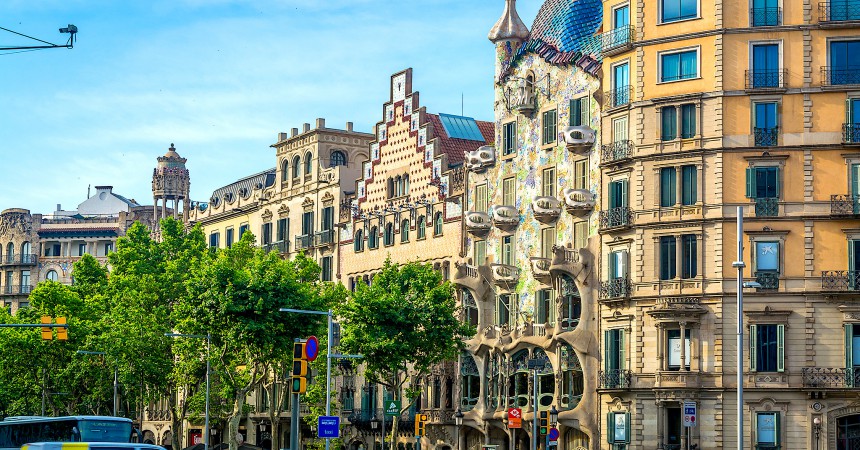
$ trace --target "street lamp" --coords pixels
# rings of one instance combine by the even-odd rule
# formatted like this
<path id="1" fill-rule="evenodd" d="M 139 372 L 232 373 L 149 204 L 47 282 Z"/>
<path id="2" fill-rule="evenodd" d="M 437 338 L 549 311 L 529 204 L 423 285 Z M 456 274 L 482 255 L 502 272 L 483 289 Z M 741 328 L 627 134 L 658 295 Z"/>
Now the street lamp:
<path id="1" fill-rule="evenodd" d="M 373 417 L 370 421 L 371 427 L 371 428 L 374 434 L 379 426 L 379 421 L 376 416 L 375 413 Z M 384 445 L 384 432 L 382 436 L 383 443 Z"/>
<path id="2" fill-rule="evenodd" d="M 550 416 L 550 421 L 551 427 L 555 428 L 556 424 L 557 424 L 559 411 L 556 408 L 553 404 L 549 412 Z"/>
<path id="3" fill-rule="evenodd" d="M 462 425 L 464 415 L 463 414 L 459 407 L 455 412 L 454 416 L 456 428 L 457 436 L 457 450 L 460 450 L 460 429 Z"/>
<path id="4" fill-rule="evenodd" d="M 210 386 L 210 357 L 211 336 L 210 332 L 205 335 L 172 333 L 165 333 L 164 335 L 168 337 L 200 338 L 206 340 L 206 370 L 205 381 L 206 385 L 205 402 L 205 414 L 204 437 L 204 450 L 209 450 L 210 435 L 209 420 L 209 408 Z"/>
<path id="5" fill-rule="evenodd" d="M 813 419 L 813 428 L 815 439 L 815 449 L 818 450 L 819 446 L 819 440 L 822 426 L 821 425 L 821 418 L 817 416 Z"/>
<path id="6" fill-rule="evenodd" d="M 118 408 L 118 368 L 117 364 L 114 364 L 114 371 L 113 394 L 113 416 L 117 416 Z M 97 351 L 77 350 L 75 354 L 94 355 L 106 355 L 106 352 Z"/>

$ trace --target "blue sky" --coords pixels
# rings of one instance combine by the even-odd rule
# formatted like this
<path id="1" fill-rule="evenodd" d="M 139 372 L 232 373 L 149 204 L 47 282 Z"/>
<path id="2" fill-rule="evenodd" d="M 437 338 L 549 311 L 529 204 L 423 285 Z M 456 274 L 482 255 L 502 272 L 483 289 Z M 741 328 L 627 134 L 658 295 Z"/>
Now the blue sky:
<path id="1" fill-rule="evenodd" d="M 382 115 L 382 104 L 387 100 L 389 75 L 408 67 L 414 68 L 413 88 L 421 92 L 421 102 L 432 112 L 460 113 L 463 92 L 465 115 L 491 121 L 494 48 L 485 36 L 502 12 L 505 0 L 147 0 L 3 0 L 0 4 L 0 26 L 59 44 L 67 39 L 57 29 L 71 23 L 80 28 L 75 48 L 0 54 L 0 189 L 0 209 L 19 207 L 50 214 L 58 203 L 71 210 L 86 198 L 88 185 L 113 185 L 116 192 L 151 205 L 151 177 L 156 157 L 165 153 L 171 142 L 188 161 L 192 182 L 192 200 L 206 200 L 214 189 L 241 177 L 276 165 L 273 148 L 277 134 L 324 116 L 328 127 L 342 127 L 350 120 L 358 130 L 367 131 Z M 519 0 L 517 8 L 525 23 L 530 26 L 542 1 Z M 0 45 L 33 45 L 31 41 L 0 31 Z"/>

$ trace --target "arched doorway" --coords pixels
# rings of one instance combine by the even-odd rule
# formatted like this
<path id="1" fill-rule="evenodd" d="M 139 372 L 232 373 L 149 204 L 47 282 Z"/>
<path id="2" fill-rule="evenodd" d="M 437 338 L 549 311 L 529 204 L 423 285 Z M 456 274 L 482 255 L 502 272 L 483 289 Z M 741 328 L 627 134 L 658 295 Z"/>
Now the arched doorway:
<path id="1" fill-rule="evenodd" d="M 168 450 L 172 450 L 172 442 L 173 440 L 171 431 L 166 431 L 162 437 L 161 442 L 161 446 Z"/>
<path id="2" fill-rule="evenodd" d="M 562 378 L 561 382 L 560 403 L 561 408 L 566 409 L 574 409 L 579 403 L 582 397 L 584 390 L 584 376 L 582 366 L 573 348 L 568 344 L 562 344 L 559 348 L 559 354 L 561 374 Z"/>
<path id="3" fill-rule="evenodd" d="M 559 278 L 560 287 L 561 309 L 560 325 L 563 331 L 571 331 L 577 328 L 581 315 L 581 298 L 577 287 L 572 277 L 567 274 L 562 273 Z"/>
<path id="4" fill-rule="evenodd" d="M 460 390 L 461 394 L 460 405 L 460 409 L 464 412 L 470 411 L 477 405 L 480 394 L 480 379 L 477 364 L 472 356 L 469 352 L 465 351 L 461 353 L 461 383 Z"/>
<path id="5" fill-rule="evenodd" d="M 535 348 L 533 352 L 532 358 L 544 362 L 544 368 L 538 372 L 538 409 L 549 409 L 554 402 L 555 388 L 555 377 L 552 364 L 544 350 L 541 348 Z"/>
<path id="6" fill-rule="evenodd" d="M 589 440 L 587 435 L 579 429 L 574 428 L 570 428 L 565 434 L 564 444 L 565 442 L 565 450 L 589 450 Z"/>
<path id="7" fill-rule="evenodd" d="M 153 445 L 156 443 L 156 438 L 154 433 L 150 430 L 147 430 L 143 432 L 143 443 Z"/>
<path id="8" fill-rule="evenodd" d="M 837 433 L 836 450 L 851 450 L 860 449 L 860 415 L 849 415 L 837 419 Z"/>

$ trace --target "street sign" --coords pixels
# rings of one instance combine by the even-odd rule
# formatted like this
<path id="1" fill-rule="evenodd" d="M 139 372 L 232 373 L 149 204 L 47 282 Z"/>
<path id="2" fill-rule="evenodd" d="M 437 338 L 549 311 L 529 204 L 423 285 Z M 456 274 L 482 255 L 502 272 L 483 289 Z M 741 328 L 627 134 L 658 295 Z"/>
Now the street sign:
<path id="1" fill-rule="evenodd" d="M 548 435 L 548 439 L 552 442 L 557 441 L 560 436 L 560 431 L 556 428 L 550 428 Z"/>
<path id="2" fill-rule="evenodd" d="M 308 361 L 314 361 L 317 357 L 319 350 L 319 346 L 318 339 L 314 336 L 309 336 L 305 344 L 305 356 Z"/>
<path id="3" fill-rule="evenodd" d="M 318 416 L 318 438 L 339 438 L 339 428 L 340 416 Z"/>
<path id="4" fill-rule="evenodd" d="M 684 411 L 684 427 L 691 427 L 695 426 L 696 422 L 696 418 L 697 412 L 696 402 L 689 401 L 685 402 L 683 407 Z"/>
<path id="5" fill-rule="evenodd" d="M 385 413 L 384 411 L 385 416 L 400 416 L 401 405 L 401 401 L 397 400 L 389 400 L 385 402 Z"/>
<path id="6" fill-rule="evenodd" d="M 519 408 L 510 408 L 508 411 L 508 428 L 522 428 L 522 410 Z"/>
<path id="7" fill-rule="evenodd" d="M 549 441 L 548 444 L 549 447 L 557 447 L 558 443 L 557 439 L 556 441 Z"/>

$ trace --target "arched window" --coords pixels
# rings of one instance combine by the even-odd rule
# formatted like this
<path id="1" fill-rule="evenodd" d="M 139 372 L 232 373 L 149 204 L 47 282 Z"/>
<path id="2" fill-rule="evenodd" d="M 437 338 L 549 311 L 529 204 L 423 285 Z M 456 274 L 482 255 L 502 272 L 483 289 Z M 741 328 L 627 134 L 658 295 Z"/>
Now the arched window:
<path id="1" fill-rule="evenodd" d="M 368 236 L 368 246 L 370 249 L 374 249 L 378 248 L 378 228 L 375 226 L 371 228 L 370 233 Z"/>
<path id="2" fill-rule="evenodd" d="M 394 180 L 390 178 L 387 181 L 387 194 L 388 198 L 391 198 L 395 196 L 394 191 L 395 193 Z"/>
<path id="3" fill-rule="evenodd" d="M 312 166 L 312 156 L 311 152 L 307 152 L 305 155 L 305 162 L 304 160 L 305 168 L 305 174 L 306 176 L 311 174 Z"/>
<path id="4" fill-rule="evenodd" d="M 49 270 L 46 275 L 46 280 L 54 281 L 54 282 L 58 281 L 58 273 L 54 270 Z"/>
<path id="5" fill-rule="evenodd" d="M 388 223 L 385 228 L 384 239 L 384 245 L 388 246 L 393 245 L 394 241 L 394 236 L 393 223 Z"/>
<path id="6" fill-rule="evenodd" d="M 400 224 L 401 242 L 408 242 L 409 240 L 409 230 L 410 226 L 409 221 L 408 219 L 404 219 Z"/>
<path id="7" fill-rule="evenodd" d="M 490 353 L 488 359 L 488 365 L 486 374 L 487 378 L 488 388 L 486 391 L 486 404 L 489 410 L 493 411 L 506 404 L 503 390 L 504 382 L 504 374 L 501 369 L 503 366 L 503 359 L 501 355 L 496 353 Z"/>
<path id="8" fill-rule="evenodd" d="M 419 216 L 417 223 L 417 238 L 420 239 L 424 239 L 426 236 L 426 221 L 425 216 L 421 215 L 423 216 Z"/>
<path id="9" fill-rule="evenodd" d="M 301 165 L 300 161 L 300 157 L 297 155 L 293 158 L 292 177 L 297 179 L 300 175 Z"/>
<path id="10" fill-rule="evenodd" d="M 440 236 L 442 235 L 443 227 L 443 221 L 442 214 L 441 212 L 437 212 L 435 217 L 434 224 L 434 235 L 436 236 Z"/>
<path id="11" fill-rule="evenodd" d="M 559 355 L 561 372 L 562 372 L 561 407 L 565 409 L 573 409 L 578 405 L 582 397 L 584 390 L 584 378 L 582 366 L 576 354 L 571 346 L 567 344 L 560 345 Z"/>
<path id="12" fill-rule="evenodd" d="M 460 407 L 463 412 L 472 410 L 477 404 L 480 394 L 480 382 L 479 373 L 476 362 L 469 352 L 463 352 L 461 358 L 462 363 L 461 368 L 461 396 Z"/>
<path id="13" fill-rule="evenodd" d="M 409 193 L 409 175 L 407 174 L 405 175 L 404 176 L 404 195 L 410 194 Z"/>
<path id="14" fill-rule="evenodd" d="M 462 301 L 463 321 L 471 327 L 478 327 L 478 310 L 476 302 L 471 292 L 467 289 L 462 289 L 461 294 Z"/>
<path id="15" fill-rule="evenodd" d="M 347 165 L 347 161 L 346 156 L 342 151 L 336 150 L 332 152 L 330 160 L 330 167 L 345 166 Z"/>
<path id="16" fill-rule="evenodd" d="M 554 399 L 555 385 L 555 376 L 552 364 L 544 350 L 541 348 L 534 348 L 532 358 L 544 361 L 544 368 L 538 372 L 538 405 L 539 409 L 548 409 L 552 404 Z"/>
<path id="17" fill-rule="evenodd" d="M 28 242 L 23 242 L 21 248 L 21 263 L 35 263 L 35 255 L 31 255 L 31 244 Z"/>
<path id="18" fill-rule="evenodd" d="M 560 278 L 561 294 L 562 301 L 561 310 L 561 328 L 566 331 L 574 330 L 579 324 L 581 313 L 581 298 L 573 278 L 566 274 L 561 274 Z"/>
<path id="19" fill-rule="evenodd" d="M 354 238 L 354 251 L 357 252 L 363 251 L 364 247 L 364 241 L 363 230 L 360 229 L 356 231 Z"/>
<path id="20" fill-rule="evenodd" d="M 285 159 L 282 161 L 281 172 L 281 181 L 285 183 L 288 179 L 289 173 L 289 166 L 288 161 L 289 160 Z"/>
<path id="21" fill-rule="evenodd" d="M 528 381 L 530 377 L 530 373 L 528 367 L 528 350 L 524 349 L 514 354 L 511 360 L 510 371 L 507 375 L 508 379 L 507 385 L 508 389 L 508 403 L 506 407 L 512 408 L 516 407 L 521 408 L 528 406 L 531 395 L 528 388 Z"/>
<path id="22" fill-rule="evenodd" d="M 6 249 L 6 262 L 10 263 L 14 262 L 14 254 L 15 256 L 14 248 L 14 244 L 10 242 L 7 246 Z"/>

